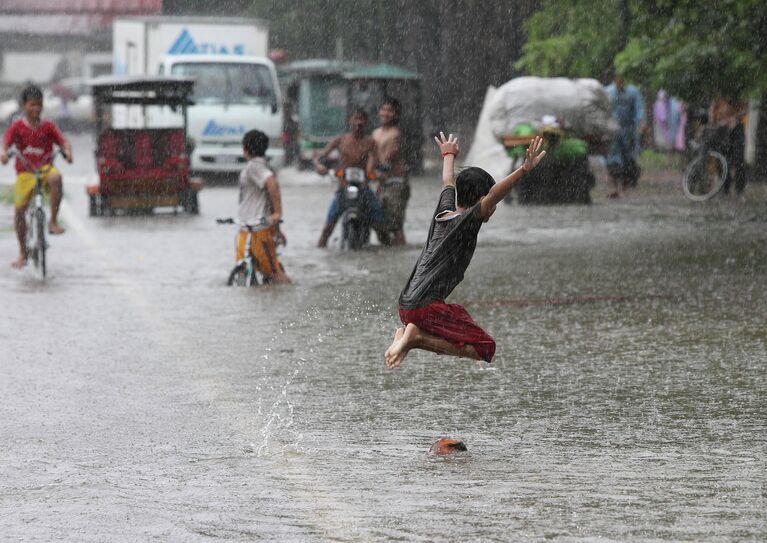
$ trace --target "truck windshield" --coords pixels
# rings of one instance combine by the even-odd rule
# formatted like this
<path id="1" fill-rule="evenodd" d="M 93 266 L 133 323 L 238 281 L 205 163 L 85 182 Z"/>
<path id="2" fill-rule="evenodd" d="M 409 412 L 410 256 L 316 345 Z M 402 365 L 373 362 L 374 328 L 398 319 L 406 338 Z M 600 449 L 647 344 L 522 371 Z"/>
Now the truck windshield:
<path id="1" fill-rule="evenodd" d="M 263 65 L 247 63 L 194 63 L 175 63 L 170 72 L 174 75 L 190 76 L 196 78 L 194 90 L 194 99 L 197 104 L 274 104 L 276 100 L 271 73 L 267 67 Z"/>

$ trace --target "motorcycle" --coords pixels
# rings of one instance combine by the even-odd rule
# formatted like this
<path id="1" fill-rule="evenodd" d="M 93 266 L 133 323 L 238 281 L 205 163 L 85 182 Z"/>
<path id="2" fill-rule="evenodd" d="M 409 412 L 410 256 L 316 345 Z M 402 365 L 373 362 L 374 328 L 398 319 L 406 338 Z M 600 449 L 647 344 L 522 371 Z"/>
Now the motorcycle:
<path id="1" fill-rule="evenodd" d="M 335 170 L 335 175 L 339 180 L 342 191 L 339 196 L 339 204 L 343 210 L 340 218 L 342 231 L 341 242 L 341 249 L 359 250 L 369 242 L 372 221 L 371 212 L 370 192 L 367 188 L 367 177 L 364 169 L 353 167 Z"/>

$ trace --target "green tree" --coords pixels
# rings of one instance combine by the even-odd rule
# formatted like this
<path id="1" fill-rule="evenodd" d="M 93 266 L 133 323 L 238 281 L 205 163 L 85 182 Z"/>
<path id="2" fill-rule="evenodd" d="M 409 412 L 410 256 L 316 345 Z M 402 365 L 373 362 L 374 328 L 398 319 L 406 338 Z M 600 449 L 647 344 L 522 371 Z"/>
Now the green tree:
<path id="1" fill-rule="evenodd" d="M 615 55 L 622 49 L 621 22 L 621 9 L 623 2 L 616 0 L 546 0 L 541 10 L 535 13 L 526 20 L 524 25 L 528 35 L 520 60 L 516 63 L 516 67 L 530 74 L 546 77 L 591 77 L 604 78 L 611 71 Z"/>
<path id="2" fill-rule="evenodd" d="M 525 24 L 529 37 L 517 66 L 534 75 L 579 77 L 586 76 L 602 78 L 614 67 L 628 78 L 654 89 L 662 87 L 690 102 L 705 102 L 720 94 L 742 98 L 767 95 L 767 58 L 764 42 L 767 36 L 767 3 L 762 0 L 714 0 L 707 2 L 683 0 L 546 0 L 541 11 L 529 17 Z"/>
<path id="3" fill-rule="evenodd" d="M 692 102 L 708 101 L 712 96 L 723 95 L 741 99 L 767 95 L 767 54 L 764 43 L 767 38 L 767 4 L 762 0 L 719 0 L 703 3 L 699 2 L 667 0 L 637 0 L 634 19 L 628 44 L 615 58 L 615 65 L 625 73 L 647 82 L 653 88 L 666 88 L 672 93 Z"/>

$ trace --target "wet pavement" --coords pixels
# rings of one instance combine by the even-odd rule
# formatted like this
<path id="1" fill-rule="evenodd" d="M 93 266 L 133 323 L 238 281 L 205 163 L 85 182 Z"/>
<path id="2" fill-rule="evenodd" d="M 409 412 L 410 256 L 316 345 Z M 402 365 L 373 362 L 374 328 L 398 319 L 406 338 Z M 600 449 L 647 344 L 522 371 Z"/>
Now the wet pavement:
<path id="1" fill-rule="evenodd" d="M 233 229 L 213 220 L 236 213 L 236 187 L 207 187 L 201 194 L 201 214 L 88 218 L 84 187 L 95 175 L 87 137 L 76 137 L 76 164 L 62 166 L 67 194 L 62 216 L 68 234 L 51 240 L 49 278 L 42 284 L 30 270 L 14 271 L 8 265 L 16 253 L 8 204 L 0 204 L 0 525 L 4 540 L 160 541 L 461 541 L 764 541 L 767 537 L 767 292 L 767 189 L 749 186 L 745 201 L 723 197 L 702 205 L 684 201 L 679 186 L 664 179 L 646 183 L 623 201 L 607 201 L 600 183 L 592 207 L 501 207 L 481 232 L 477 252 L 465 280 L 453 295 L 499 341 L 495 363 L 488 366 L 422 353 L 411 354 L 398 371 L 386 370 L 382 355 L 397 325 L 395 301 L 418 255 L 439 190 L 438 176 L 414 179 L 407 226 L 408 247 L 347 253 L 314 247 L 332 191 L 330 184 L 307 172 L 282 171 L 287 244 L 282 257 L 295 286 L 243 290 L 224 286 L 233 257 Z M 429 445 L 442 435 L 463 439 L 469 452 L 450 457 L 428 456 Z M 5 167 L 0 182 L 10 183 L 13 172 Z"/>

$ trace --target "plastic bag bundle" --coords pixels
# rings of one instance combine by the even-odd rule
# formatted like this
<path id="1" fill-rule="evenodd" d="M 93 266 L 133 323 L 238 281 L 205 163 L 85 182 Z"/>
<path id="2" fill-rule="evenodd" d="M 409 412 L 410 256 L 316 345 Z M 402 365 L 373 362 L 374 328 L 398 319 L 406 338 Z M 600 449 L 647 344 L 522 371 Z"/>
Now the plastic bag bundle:
<path id="1" fill-rule="evenodd" d="M 494 136 L 500 140 L 503 136 L 511 134 L 514 127 L 521 123 L 529 123 L 538 128 L 542 126 L 544 116 L 555 116 L 568 134 L 594 142 L 610 140 L 617 127 L 612 117 L 610 100 L 602 85 L 595 79 L 581 79 L 521 77 L 512 80 L 496 89 L 488 106 L 488 119 L 490 128 Z"/>

